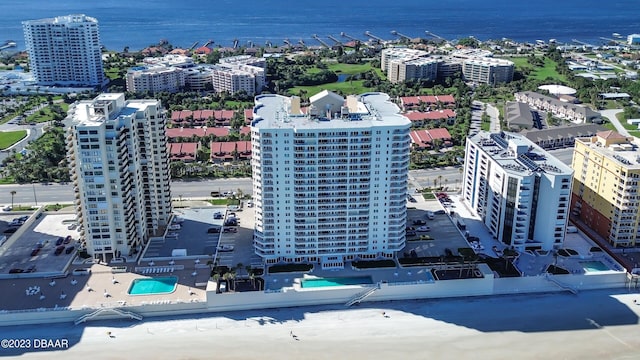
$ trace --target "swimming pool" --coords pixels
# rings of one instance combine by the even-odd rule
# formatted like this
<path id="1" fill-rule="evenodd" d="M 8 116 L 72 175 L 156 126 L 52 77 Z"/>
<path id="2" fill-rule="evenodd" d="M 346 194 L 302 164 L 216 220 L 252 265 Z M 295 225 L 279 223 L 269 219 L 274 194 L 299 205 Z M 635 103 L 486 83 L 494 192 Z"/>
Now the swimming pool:
<path id="1" fill-rule="evenodd" d="M 128 291 L 128 294 L 133 295 L 145 295 L 166 294 L 174 292 L 176 288 L 177 284 L 177 277 L 160 277 L 156 278 L 134 279 Z"/>
<path id="2" fill-rule="evenodd" d="M 586 272 L 592 272 L 607 271 L 611 269 L 607 266 L 607 265 L 600 261 L 582 261 L 580 263 L 583 268 Z"/>
<path id="3" fill-rule="evenodd" d="M 369 276 L 362 276 L 358 277 L 346 277 L 324 278 L 309 278 L 301 280 L 301 288 L 310 288 L 329 287 L 351 285 L 369 284 L 373 284 L 372 278 Z"/>

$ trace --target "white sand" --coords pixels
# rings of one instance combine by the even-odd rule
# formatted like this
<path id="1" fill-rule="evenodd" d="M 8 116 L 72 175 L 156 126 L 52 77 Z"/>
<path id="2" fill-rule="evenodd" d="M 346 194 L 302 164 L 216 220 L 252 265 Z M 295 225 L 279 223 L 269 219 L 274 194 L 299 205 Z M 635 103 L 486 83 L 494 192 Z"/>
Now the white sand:
<path id="1" fill-rule="evenodd" d="M 295 308 L 215 314 L 196 318 L 150 319 L 140 323 L 128 321 L 96 322 L 77 327 L 67 324 L 49 325 L 42 327 L 1 328 L 2 337 L 68 339 L 72 346 L 67 350 L 53 353 L 28 350 L 23 352 L 25 358 L 103 359 L 408 359 L 610 359 L 615 358 L 640 359 L 640 306 L 633 303 L 634 298 L 640 303 L 640 295 L 617 291 L 584 292 L 577 295 L 553 294 L 484 298 L 450 299 L 426 301 L 404 301 L 366 304 L 348 309 L 341 306 Z M 0 356 L 9 355 L 8 350 L 0 349 Z"/>

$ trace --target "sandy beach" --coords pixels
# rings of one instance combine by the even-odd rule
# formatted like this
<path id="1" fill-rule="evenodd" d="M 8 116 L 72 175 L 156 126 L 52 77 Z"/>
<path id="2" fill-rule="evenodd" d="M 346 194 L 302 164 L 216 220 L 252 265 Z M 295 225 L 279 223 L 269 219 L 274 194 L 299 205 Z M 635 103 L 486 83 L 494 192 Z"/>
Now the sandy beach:
<path id="1" fill-rule="evenodd" d="M 385 302 L 365 304 L 351 308 L 337 305 L 223 313 L 194 317 L 152 318 L 139 323 L 127 320 L 95 322 L 80 326 L 68 324 L 7 328 L 2 328 L 2 338 L 32 339 L 32 347 L 21 350 L 2 348 L 0 355 L 32 359 L 58 358 L 71 359 L 312 359 L 452 359 L 545 359 L 551 356 L 556 359 L 640 359 L 640 294 L 617 290 L 606 290 L 568 294 L 540 294 L 498 297 Z M 67 340 L 70 346 L 64 350 L 47 351 L 33 348 L 33 339 Z"/>

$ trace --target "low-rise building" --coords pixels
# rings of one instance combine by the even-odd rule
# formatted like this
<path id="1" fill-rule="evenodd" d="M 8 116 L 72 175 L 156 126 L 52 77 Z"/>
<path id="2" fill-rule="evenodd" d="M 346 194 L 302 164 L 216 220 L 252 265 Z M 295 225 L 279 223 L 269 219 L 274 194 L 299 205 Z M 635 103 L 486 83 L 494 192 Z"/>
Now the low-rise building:
<path id="1" fill-rule="evenodd" d="M 154 92 L 167 92 L 174 93 L 182 90 L 185 86 L 185 78 L 183 70 L 175 67 L 153 66 L 149 67 L 136 67 L 129 69 L 126 75 L 126 87 L 128 92 L 143 92 L 147 91 Z"/>
<path id="2" fill-rule="evenodd" d="M 589 123 L 602 121 L 599 113 L 594 111 L 588 107 L 570 103 L 564 102 L 555 98 L 530 91 L 514 93 L 516 101 L 524 103 L 536 109 L 551 112 L 554 116 L 579 123 Z"/>

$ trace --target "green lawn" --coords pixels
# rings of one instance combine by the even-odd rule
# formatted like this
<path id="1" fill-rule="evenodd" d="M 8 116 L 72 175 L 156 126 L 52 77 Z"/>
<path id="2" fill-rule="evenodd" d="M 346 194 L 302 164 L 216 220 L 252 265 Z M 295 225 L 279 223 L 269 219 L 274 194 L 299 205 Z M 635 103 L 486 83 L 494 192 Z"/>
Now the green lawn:
<path id="1" fill-rule="evenodd" d="M 53 120 L 53 114 L 49 106 L 48 106 L 42 109 L 45 115 L 41 115 L 39 111 L 27 117 L 26 121 L 27 123 L 32 122 L 45 122 Z M 60 103 L 55 104 L 59 106 L 64 110 L 65 114 L 68 110 L 69 106 L 70 105 L 63 102 L 61 103 Z"/>
<path id="2" fill-rule="evenodd" d="M 26 136 L 27 132 L 26 130 L 18 130 L 16 131 L 0 132 L 0 150 L 3 150 L 13 145 L 22 139 Z"/>
<path id="3" fill-rule="evenodd" d="M 359 94 L 367 92 L 372 90 L 372 88 L 368 88 L 363 86 L 364 80 L 358 80 L 354 81 L 337 82 L 312 86 L 297 86 L 289 90 L 290 95 L 299 95 L 300 90 L 305 90 L 308 96 L 312 96 L 324 90 L 336 91 L 340 91 L 344 94 Z"/>
<path id="4" fill-rule="evenodd" d="M 119 79 L 120 78 L 119 73 L 120 69 L 116 67 L 112 67 L 105 70 L 105 72 L 106 76 L 111 80 Z"/>
<path id="5" fill-rule="evenodd" d="M 535 79 L 540 80 L 544 80 L 550 78 L 561 81 L 566 81 L 566 76 L 559 74 L 556 70 L 557 63 L 549 58 L 544 58 L 544 67 L 535 67 L 527 62 L 527 57 L 516 57 L 508 59 L 514 62 L 516 68 L 521 70 L 527 68 L 531 69 L 531 76 Z"/>

